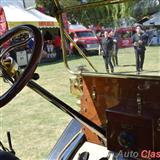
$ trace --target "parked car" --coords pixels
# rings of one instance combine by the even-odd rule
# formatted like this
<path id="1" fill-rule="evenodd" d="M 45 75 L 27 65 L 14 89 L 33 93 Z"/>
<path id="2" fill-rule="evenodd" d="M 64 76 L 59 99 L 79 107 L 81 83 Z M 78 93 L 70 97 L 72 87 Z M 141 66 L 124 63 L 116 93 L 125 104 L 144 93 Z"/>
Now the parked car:
<path id="1" fill-rule="evenodd" d="M 87 28 L 81 25 L 70 25 L 69 29 L 69 33 L 72 38 L 76 43 L 82 50 L 83 52 L 87 54 L 94 53 L 98 53 L 99 47 L 99 41 L 95 34 L 94 33 L 91 29 L 87 29 Z M 70 46 L 73 54 L 74 52 L 75 54 L 76 50 L 71 42 Z"/>
<path id="2" fill-rule="evenodd" d="M 131 27 L 127 27 L 125 28 L 121 28 L 117 29 L 117 31 L 119 39 L 118 44 L 119 48 L 124 48 L 133 46 L 132 45 L 132 37 L 135 32 L 135 28 Z"/>

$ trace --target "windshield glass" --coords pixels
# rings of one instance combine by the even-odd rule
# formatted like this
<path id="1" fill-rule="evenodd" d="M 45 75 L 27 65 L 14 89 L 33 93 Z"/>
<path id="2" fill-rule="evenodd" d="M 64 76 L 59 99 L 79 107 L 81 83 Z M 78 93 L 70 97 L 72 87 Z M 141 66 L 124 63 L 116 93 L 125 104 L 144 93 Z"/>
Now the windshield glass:
<path id="1" fill-rule="evenodd" d="M 101 73 L 126 75 L 145 76 L 160 76 L 160 22 L 159 18 L 160 12 L 160 0 L 145 0 L 121 1 L 121 3 L 115 3 L 119 0 L 103 1 L 105 5 L 101 5 L 101 1 L 92 0 L 84 1 L 73 0 L 69 2 L 61 0 L 61 4 L 66 7 L 65 13 L 65 20 L 67 19 L 69 25 L 76 25 L 80 24 L 86 28 L 92 30 L 92 32 L 76 32 L 77 37 L 88 37 L 96 35 L 96 40 L 89 40 L 85 41 L 87 45 L 82 44 L 79 40 L 75 42 L 79 47 L 85 54 L 94 67 L 95 69 L 88 64 L 86 60 L 78 58 L 78 63 L 74 63 L 72 60 L 68 62 L 73 70 L 78 65 L 85 65 L 88 70 L 94 72 L 95 70 Z M 70 43 L 68 51 L 71 55 L 77 55 L 77 52 L 73 44 L 74 43 Z M 65 29 L 68 29 L 65 22 Z M 90 5 L 91 1 L 93 5 Z M 99 1 L 99 5 L 97 5 Z"/>
<path id="2" fill-rule="evenodd" d="M 94 36 L 93 32 L 89 31 L 78 31 L 80 32 L 75 32 L 77 36 L 77 37 L 81 38 L 82 37 L 94 37 Z"/>

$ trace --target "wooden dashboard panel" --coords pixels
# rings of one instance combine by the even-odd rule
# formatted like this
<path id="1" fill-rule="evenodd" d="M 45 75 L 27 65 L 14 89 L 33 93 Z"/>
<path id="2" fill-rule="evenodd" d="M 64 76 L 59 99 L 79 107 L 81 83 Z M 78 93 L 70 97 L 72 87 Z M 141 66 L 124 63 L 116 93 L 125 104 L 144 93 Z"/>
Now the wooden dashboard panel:
<path id="1" fill-rule="evenodd" d="M 106 115 L 106 109 L 111 109 L 121 104 L 125 104 L 126 106 L 133 107 L 134 109 L 134 113 L 141 114 L 142 114 L 143 110 L 146 110 L 143 108 L 146 108 L 147 112 L 151 112 L 154 108 L 156 110 L 160 108 L 160 81 L 158 80 L 152 79 L 138 78 L 140 79 L 132 78 L 123 78 L 109 77 L 87 76 L 83 76 L 83 94 L 81 98 L 81 113 L 92 121 L 106 129 L 107 125 L 108 119 Z M 97 136 L 84 127 L 84 131 L 88 140 L 88 141 L 96 143 L 101 144 Z M 160 114 L 159 116 L 158 114 L 156 119 L 158 122 L 158 118 L 160 118 Z M 154 145 L 158 145 L 156 141 Z M 157 126 L 159 124 L 156 123 Z"/>

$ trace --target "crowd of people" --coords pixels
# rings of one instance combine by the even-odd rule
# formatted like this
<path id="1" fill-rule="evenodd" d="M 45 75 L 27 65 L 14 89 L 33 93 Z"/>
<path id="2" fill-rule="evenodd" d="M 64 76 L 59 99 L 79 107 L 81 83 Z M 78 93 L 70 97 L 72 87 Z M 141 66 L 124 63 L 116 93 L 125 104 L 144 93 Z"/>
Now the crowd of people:
<path id="1" fill-rule="evenodd" d="M 100 43 L 102 51 L 103 59 L 104 59 L 105 67 L 107 73 L 112 73 L 114 72 L 114 68 L 119 65 L 118 58 L 119 44 L 118 46 L 119 39 L 119 35 L 115 30 L 112 30 L 108 31 L 104 31 L 102 34 L 102 38 Z M 148 35 L 143 31 L 141 26 L 138 25 L 136 28 L 135 33 L 132 37 L 132 42 L 135 53 L 136 70 L 138 74 L 142 71 L 143 71 L 143 67 L 145 56 L 145 52 L 146 48 L 145 46 L 147 42 Z M 52 55 L 55 51 L 56 55 L 56 60 L 62 58 L 61 39 L 59 31 L 58 34 L 53 36 L 49 31 L 46 31 L 43 38 L 44 38 L 44 46 L 43 51 L 45 52 L 45 58 L 49 56 L 46 56 L 47 55 Z M 27 46 L 27 50 L 29 53 L 33 46 L 33 42 L 31 38 Z M 24 34 L 25 35 L 13 39 L 12 43 L 14 43 L 20 39 L 25 39 L 27 35 L 27 39 L 28 37 L 28 35 Z"/>
<path id="2" fill-rule="evenodd" d="M 103 37 L 101 41 L 101 45 L 103 53 L 103 57 L 105 64 L 106 72 L 109 73 L 111 72 L 112 74 L 114 71 L 114 67 L 117 66 L 118 66 L 118 41 L 119 39 L 116 33 L 116 31 L 112 30 L 110 31 L 104 31 L 104 33 Z M 142 30 L 142 26 L 138 25 L 137 25 L 135 30 L 135 34 L 133 34 L 132 38 L 132 42 L 135 53 L 136 69 L 136 70 L 139 75 L 142 70 L 143 72 L 143 65 L 144 63 L 146 46 L 148 38 L 148 34 Z"/>
<path id="3" fill-rule="evenodd" d="M 44 49 L 50 57 L 51 56 L 52 56 L 54 53 L 56 57 L 54 58 L 59 59 L 62 57 L 61 41 L 60 33 L 58 31 L 58 34 L 53 38 L 52 34 L 48 31 L 46 31 L 46 33 L 44 35 Z"/>
<path id="4" fill-rule="evenodd" d="M 116 66 L 118 66 L 118 56 L 119 44 L 118 46 L 119 38 L 119 34 L 115 31 L 117 30 L 112 30 L 108 31 L 104 31 L 102 37 L 101 41 L 101 45 L 103 56 L 103 57 L 105 64 L 105 68 L 107 73 L 113 73 Z M 132 38 L 132 42 L 135 53 L 136 69 L 136 70 L 138 74 L 142 71 L 143 71 L 143 66 L 145 57 L 145 53 L 147 41 L 148 35 L 143 31 L 141 26 L 139 25 L 137 25 L 135 30 L 135 34 L 133 34 Z M 56 59 L 60 59 L 62 56 L 61 42 L 60 33 L 55 36 L 53 40 L 53 38 L 52 34 L 49 33 L 49 31 L 46 31 L 45 35 L 44 33 L 44 50 L 49 54 L 53 54 L 51 53 L 56 52 Z"/>

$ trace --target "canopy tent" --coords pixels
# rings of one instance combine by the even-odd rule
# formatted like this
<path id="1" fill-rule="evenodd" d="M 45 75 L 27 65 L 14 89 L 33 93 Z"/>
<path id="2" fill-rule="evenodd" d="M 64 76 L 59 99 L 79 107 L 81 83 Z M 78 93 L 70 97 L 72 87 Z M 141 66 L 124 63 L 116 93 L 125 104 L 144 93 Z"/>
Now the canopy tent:
<path id="1" fill-rule="evenodd" d="M 150 25 L 160 26 L 160 12 L 155 13 L 157 14 L 153 14 L 149 20 L 143 23 L 144 26 L 152 26 Z"/>
<path id="2" fill-rule="evenodd" d="M 22 1 L 15 1 L 18 3 L 16 3 L 12 1 L 7 1 L 1 0 L 0 2 L 0 6 L 3 7 L 7 23 L 8 23 L 8 27 L 11 28 L 21 24 L 32 24 L 40 28 L 44 28 L 51 27 L 49 28 L 58 27 L 58 23 L 56 19 L 56 18 L 46 15 L 35 9 L 34 8 L 27 10 L 22 6 Z"/>

